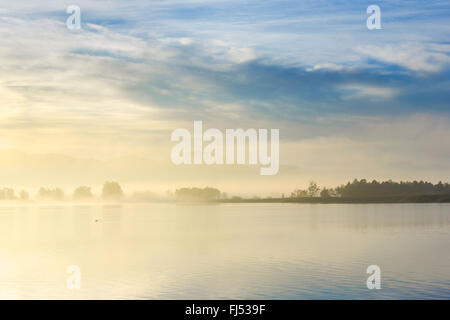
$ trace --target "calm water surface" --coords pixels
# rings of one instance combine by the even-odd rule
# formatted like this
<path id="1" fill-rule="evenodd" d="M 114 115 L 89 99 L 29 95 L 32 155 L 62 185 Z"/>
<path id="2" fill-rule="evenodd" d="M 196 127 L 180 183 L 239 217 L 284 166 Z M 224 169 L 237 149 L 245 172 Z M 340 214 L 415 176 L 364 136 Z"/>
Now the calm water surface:
<path id="1" fill-rule="evenodd" d="M 217 205 L 125 204 L 116 206 L 96 205 L 4 205 L 0 207 L 0 299 L 41 299 L 45 298 L 68 299 L 86 298 L 107 299 L 220 299 L 224 298 L 247 299 L 395 299 L 450 298 L 450 204 L 383 204 L 369 205 L 247 204 Z M 366 286 L 366 267 L 373 264 L 380 266 L 382 290 L 368 290 Z M 66 267 L 74 264 L 81 268 L 81 290 L 69 290 L 66 286 Z"/>

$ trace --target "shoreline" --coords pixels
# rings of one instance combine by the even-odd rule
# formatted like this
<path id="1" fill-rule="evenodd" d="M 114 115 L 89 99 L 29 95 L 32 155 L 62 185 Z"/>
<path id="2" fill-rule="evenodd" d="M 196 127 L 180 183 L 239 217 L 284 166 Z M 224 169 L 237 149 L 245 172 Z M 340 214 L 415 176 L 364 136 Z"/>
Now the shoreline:
<path id="1" fill-rule="evenodd" d="M 32 200 L 22 201 L 18 200 L 6 201 L 0 201 L 0 206 L 5 205 L 56 205 L 61 204 L 84 205 L 101 205 L 112 206 L 126 204 L 137 204 L 156 203 L 198 205 L 229 204 L 262 203 L 297 204 L 394 204 L 409 203 L 413 204 L 422 203 L 450 203 L 450 195 L 417 195 L 413 196 L 401 196 L 379 197 L 329 197 L 325 198 L 321 197 L 284 198 L 252 198 L 226 199 L 204 200 L 178 200 L 158 199 L 138 201 L 127 200 L 111 201 L 93 200 L 95 201 L 75 201 L 71 200 L 51 201 L 40 201 Z"/>
<path id="2" fill-rule="evenodd" d="M 381 204 L 402 203 L 450 203 L 450 195 L 417 195 L 413 196 L 401 196 L 379 197 L 359 197 L 350 198 L 334 197 L 326 198 L 316 197 L 294 198 L 273 198 L 251 199 L 223 199 L 216 201 L 220 203 L 296 203 L 319 204 L 372 204 L 377 203 Z"/>

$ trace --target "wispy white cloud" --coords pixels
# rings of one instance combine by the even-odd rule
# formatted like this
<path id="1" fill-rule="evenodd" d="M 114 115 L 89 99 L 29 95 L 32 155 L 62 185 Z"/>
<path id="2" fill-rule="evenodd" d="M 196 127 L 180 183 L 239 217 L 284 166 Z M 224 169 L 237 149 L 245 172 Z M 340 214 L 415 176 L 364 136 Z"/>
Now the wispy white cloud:
<path id="1" fill-rule="evenodd" d="M 320 64 L 316 64 L 312 67 L 307 68 L 306 70 L 309 71 L 326 70 L 337 71 L 345 70 L 349 70 L 353 69 L 350 67 L 350 68 L 343 65 L 339 65 L 332 63 L 318 63 Z"/>
<path id="2" fill-rule="evenodd" d="M 346 99 L 358 98 L 365 97 L 383 99 L 388 99 L 393 97 L 397 92 L 395 88 L 376 86 L 365 85 L 359 84 L 347 84 L 339 87 L 344 90 L 343 98 Z"/>
<path id="3" fill-rule="evenodd" d="M 374 59 L 376 59 L 386 63 L 398 65 L 410 70 L 416 71 L 437 72 L 444 70 L 450 66 L 450 45 L 446 44 L 428 43 L 417 43 L 413 44 L 405 44 L 393 45 L 375 46 L 371 45 L 358 47 L 357 51 L 362 53 Z"/>

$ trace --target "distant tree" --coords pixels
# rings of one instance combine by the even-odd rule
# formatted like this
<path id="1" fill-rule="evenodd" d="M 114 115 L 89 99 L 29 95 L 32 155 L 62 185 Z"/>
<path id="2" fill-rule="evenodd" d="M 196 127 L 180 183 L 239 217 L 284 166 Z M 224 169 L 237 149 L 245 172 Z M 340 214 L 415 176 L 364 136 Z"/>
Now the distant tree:
<path id="1" fill-rule="evenodd" d="M 23 190 L 21 190 L 19 194 L 19 196 L 20 200 L 25 201 L 29 199 L 29 195 L 27 191 Z"/>
<path id="2" fill-rule="evenodd" d="M 102 194 L 102 198 L 106 200 L 119 200 L 123 198 L 123 191 L 119 183 L 113 181 L 111 182 L 105 182 L 103 186 Z"/>
<path id="3" fill-rule="evenodd" d="M 0 200 L 13 200 L 17 197 L 15 197 L 15 193 L 13 189 L 11 188 L 3 188 L 1 189 L 0 190 Z"/>
<path id="4" fill-rule="evenodd" d="M 320 191 L 320 197 L 368 197 L 381 197 L 398 196 L 421 195 L 450 195 L 450 183 L 444 183 L 440 181 L 435 185 L 429 182 L 419 181 L 405 181 L 395 182 L 390 180 L 379 182 L 375 180 L 370 182 L 365 179 L 354 179 L 353 181 L 335 188 L 325 188 L 321 191 L 315 182 L 311 182 L 307 190 L 296 189 L 291 194 L 291 198 L 312 197 L 317 196 Z"/>
<path id="5" fill-rule="evenodd" d="M 221 193 L 219 189 L 207 187 L 203 189 L 202 196 L 208 200 L 215 200 L 220 199 Z"/>
<path id="6" fill-rule="evenodd" d="M 291 198 L 301 198 L 306 197 L 308 196 L 308 192 L 305 190 L 298 189 L 294 190 L 291 194 Z"/>
<path id="7" fill-rule="evenodd" d="M 327 198 L 332 197 L 332 193 L 331 191 L 333 190 L 328 189 L 325 187 L 321 190 L 320 195 L 320 197 L 325 198 Z"/>
<path id="8" fill-rule="evenodd" d="M 57 201 L 63 200 L 64 196 L 64 192 L 59 188 L 52 189 L 46 188 L 41 187 L 38 192 L 38 197 L 42 200 L 59 200 Z"/>
<path id="9" fill-rule="evenodd" d="M 445 186 L 440 180 L 434 187 L 435 192 L 439 194 L 444 193 L 445 187 Z"/>
<path id="10" fill-rule="evenodd" d="M 320 190 L 320 188 L 318 187 L 316 182 L 312 181 L 311 181 L 307 190 L 308 196 L 311 197 L 315 197 L 319 194 Z"/>
<path id="11" fill-rule="evenodd" d="M 211 201 L 220 199 L 221 193 L 219 189 L 207 187 L 202 189 L 194 187 L 195 188 L 183 188 L 175 190 L 175 198 L 179 200 L 186 201 Z"/>
<path id="12" fill-rule="evenodd" d="M 365 179 L 358 180 L 354 178 L 353 182 L 342 185 L 336 188 L 336 192 L 339 196 L 346 197 L 377 197 L 396 196 L 419 195 L 445 194 L 450 195 L 450 184 L 440 182 L 435 185 L 429 182 L 419 181 L 414 181 L 412 182 L 406 181 L 395 182 L 391 180 L 380 182 L 374 180 L 370 183 Z"/>
<path id="13" fill-rule="evenodd" d="M 91 191 L 91 188 L 86 186 L 81 186 L 74 190 L 73 195 L 73 199 L 78 201 L 81 200 L 88 200 L 93 198 L 93 195 Z"/>

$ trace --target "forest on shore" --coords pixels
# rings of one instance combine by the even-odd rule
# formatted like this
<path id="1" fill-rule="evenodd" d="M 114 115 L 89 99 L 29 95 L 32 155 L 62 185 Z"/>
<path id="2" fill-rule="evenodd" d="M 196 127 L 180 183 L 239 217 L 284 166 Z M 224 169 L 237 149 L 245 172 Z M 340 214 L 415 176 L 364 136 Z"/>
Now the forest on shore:
<path id="1" fill-rule="evenodd" d="M 414 203 L 427 202 L 450 202 L 450 184 L 439 182 L 435 184 L 422 181 L 405 181 L 395 182 L 391 180 L 378 182 L 377 180 L 368 181 L 366 179 L 356 180 L 333 188 L 321 187 L 312 180 L 306 189 L 295 189 L 288 195 L 282 194 L 277 197 L 262 197 L 256 196 L 244 198 L 236 195 L 230 196 L 216 188 L 208 187 L 201 188 L 195 187 L 189 187 L 177 189 L 173 192 L 169 191 L 163 196 L 147 190 L 143 191 L 136 191 L 127 197 L 120 184 L 114 181 L 105 181 L 100 196 L 95 196 L 89 186 L 81 186 L 76 188 L 71 195 L 66 195 L 61 188 L 50 188 L 40 187 L 34 199 L 40 201 L 62 201 L 66 200 L 79 201 L 106 201 L 147 202 L 209 202 L 230 203 L 251 202 L 322 203 L 401 203 L 410 202 Z M 10 200 L 29 201 L 30 197 L 27 191 L 21 190 L 16 194 L 13 188 L 0 188 L 0 200 Z"/>

